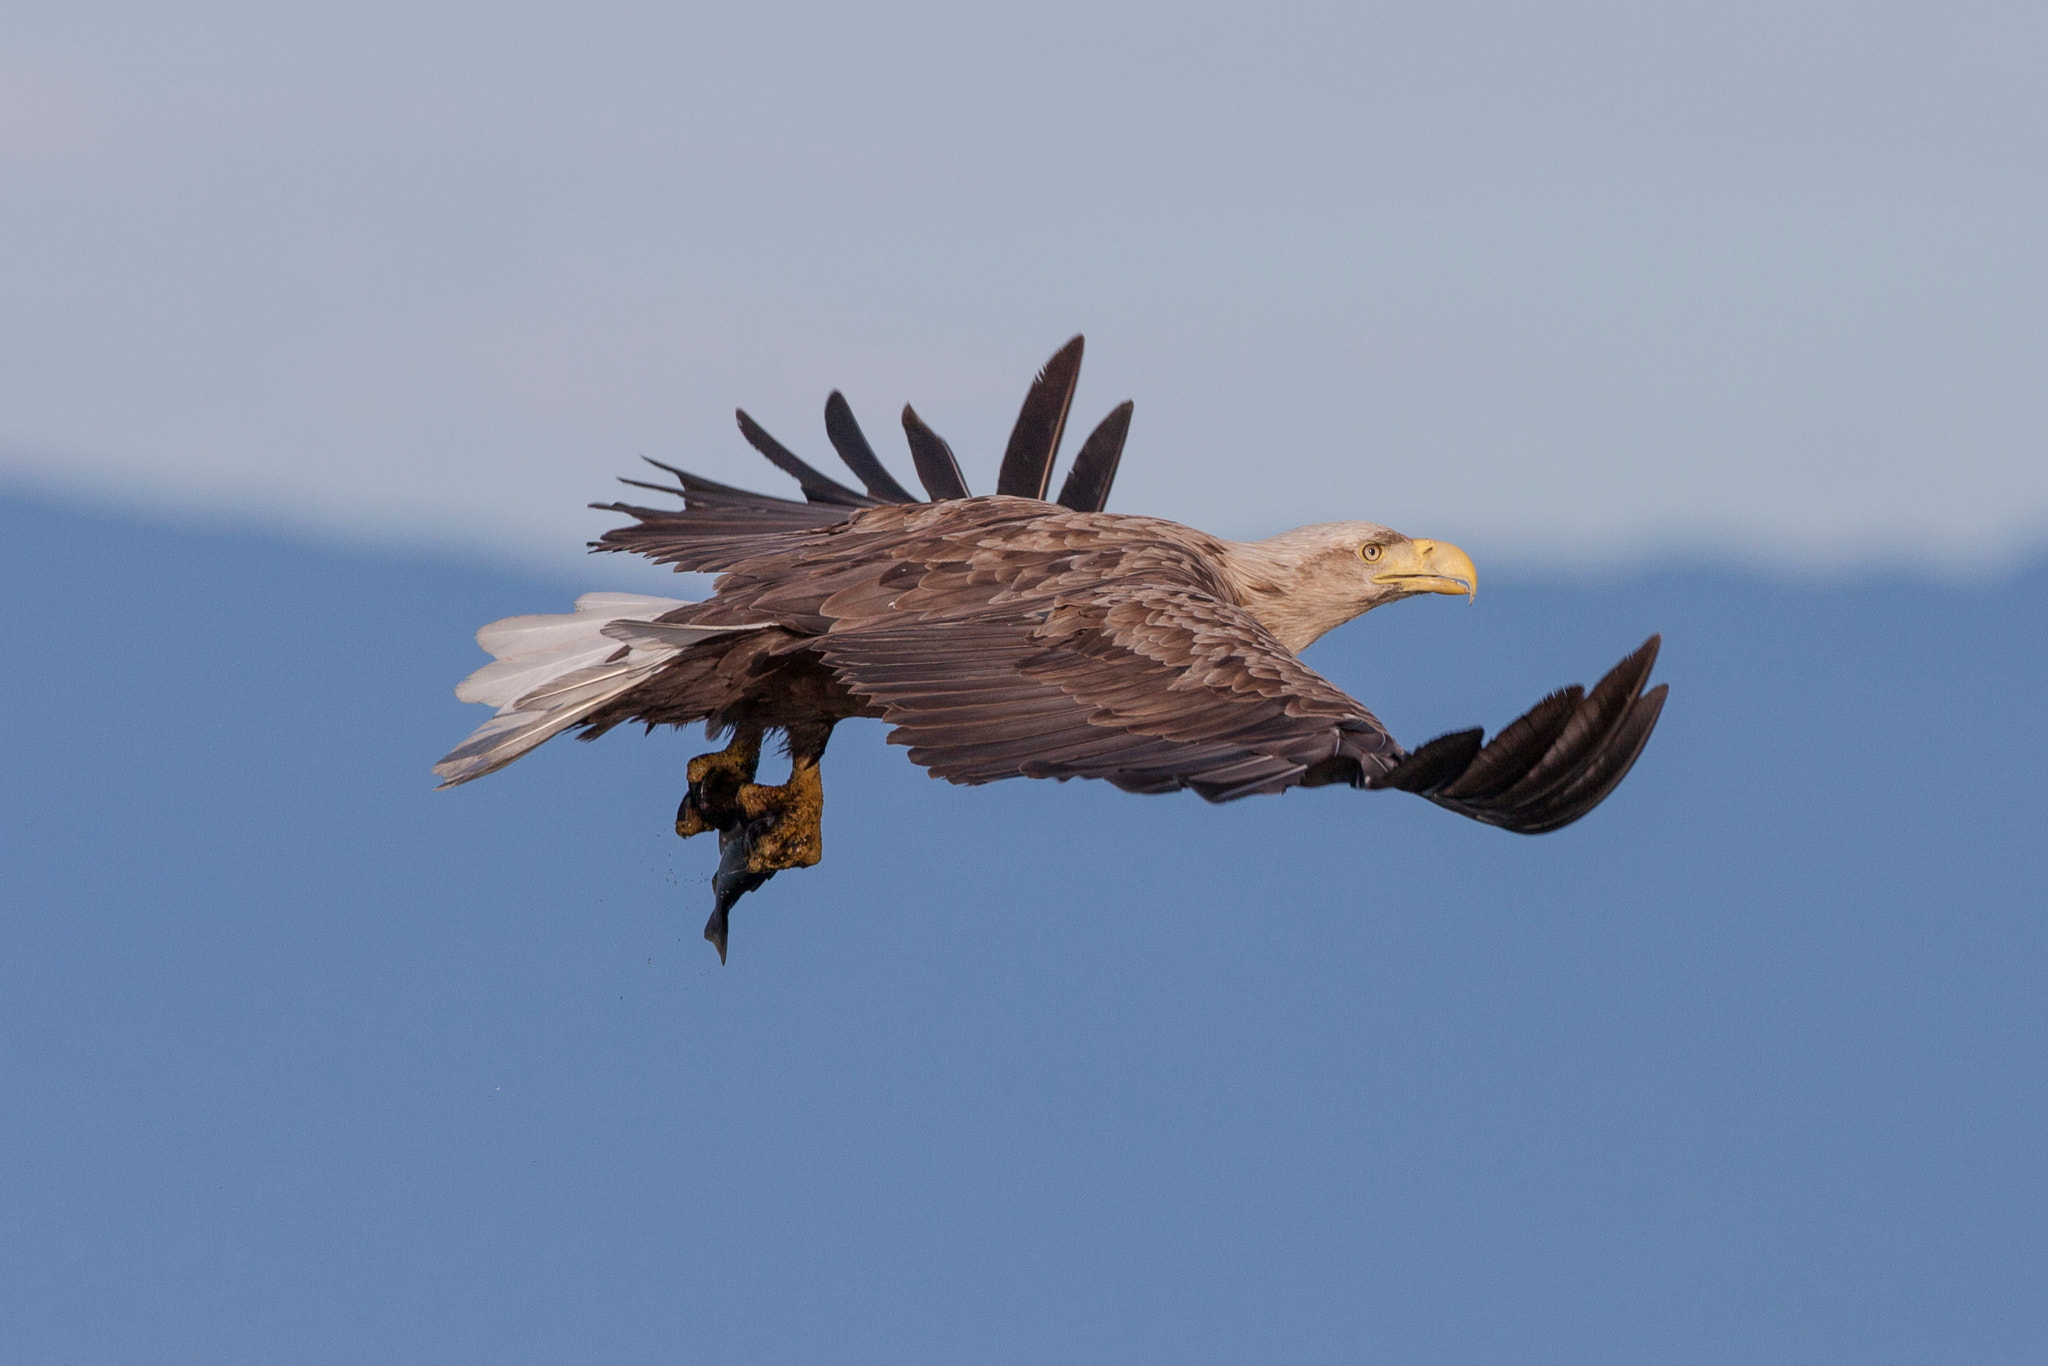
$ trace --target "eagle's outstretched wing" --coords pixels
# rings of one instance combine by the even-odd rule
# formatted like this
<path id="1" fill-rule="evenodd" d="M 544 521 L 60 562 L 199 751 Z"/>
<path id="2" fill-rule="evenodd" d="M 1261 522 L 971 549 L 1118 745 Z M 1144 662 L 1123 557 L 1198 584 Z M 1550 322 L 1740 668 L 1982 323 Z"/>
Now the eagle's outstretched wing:
<path id="1" fill-rule="evenodd" d="M 1643 689 L 1659 646 L 1656 636 L 1614 668 L 1589 693 L 1576 685 L 1553 694 L 1484 745 L 1481 730 L 1454 732 L 1407 753 L 1366 708 L 1292 655 L 1246 612 L 1196 590 L 1139 587 L 946 621 L 829 633 L 818 648 L 848 687 L 879 704 L 914 761 L 955 782 L 976 783 L 1007 777 L 1098 777 L 1135 792 L 1191 789 L 1214 801 L 1329 782 L 1410 791 L 1459 814 L 1518 833 L 1542 833 L 1571 823 L 1595 808 L 1628 773 L 1657 721 L 1667 688 Z"/>
<path id="2" fill-rule="evenodd" d="M 1365 786 L 1411 791 L 1461 815 L 1519 833 L 1544 833 L 1572 823 L 1595 808 L 1629 772 L 1658 720 L 1668 689 L 1666 684 L 1644 691 L 1661 639 L 1655 635 L 1614 667 L 1588 692 L 1577 684 L 1555 692 L 1484 744 L 1480 729 L 1444 734 L 1408 755 L 1390 772 L 1366 779 Z"/>
<path id="3" fill-rule="evenodd" d="M 1009 777 L 1098 777 L 1139 792 L 1191 789 L 1213 800 L 1329 783 L 1410 791 L 1471 818 L 1527 834 L 1557 828 L 1587 813 L 1625 776 L 1659 715 L 1665 689 L 1643 690 L 1658 646 L 1655 637 L 1588 692 L 1574 686 L 1552 695 L 1485 745 L 1480 731 L 1455 732 L 1407 753 L 1365 707 L 1298 659 L 1239 604 L 1213 566 L 1221 544 L 1191 529 L 1155 519 L 1074 512 L 1034 501 L 999 497 L 869 510 L 830 529 L 734 537 L 704 534 L 693 514 L 641 514 L 641 524 L 608 532 L 602 545 L 721 575 L 718 597 L 688 618 L 705 626 L 774 620 L 800 635 L 845 686 L 896 725 L 890 737 L 938 776 L 969 784 Z"/>
<path id="4" fill-rule="evenodd" d="M 1110 585 L 1092 593 L 1017 600 L 950 615 L 832 630 L 815 647 L 845 686 L 880 707 L 913 761 L 956 783 L 980 783 L 1013 776 L 1102 778 L 1133 792 L 1161 792 L 1189 788 L 1216 802 L 1311 782 L 1358 781 L 1396 769 L 1402 752 L 1371 712 L 1286 651 L 1246 610 L 1192 588 Z"/>

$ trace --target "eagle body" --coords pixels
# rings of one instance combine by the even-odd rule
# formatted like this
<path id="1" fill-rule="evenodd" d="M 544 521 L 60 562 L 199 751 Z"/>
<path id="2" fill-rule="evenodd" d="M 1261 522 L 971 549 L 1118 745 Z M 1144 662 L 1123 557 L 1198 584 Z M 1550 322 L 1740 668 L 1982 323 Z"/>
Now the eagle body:
<path id="1" fill-rule="evenodd" d="M 914 761 L 957 783 L 1009 777 L 1099 777 L 1136 792 L 1191 788 L 1216 801 L 1289 786 L 1335 757 L 1378 775 L 1392 767 L 1397 748 L 1370 712 L 1302 663 L 1258 614 L 1259 600 L 1286 601 L 1240 569 L 1229 542 L 1160 518 L 1069 510 L 1036 500 L 1001 495 L 867 510 L 827 528 L 745 537 L 696 538 L 665 519 L 610 534 L 608 542 L 692 570 L 718 572 L 715 597 L 662 615 L 677 625 L 751 628 L 705 641 L 586 721 L 593 733 L 623 722 L 794 730 L 861 715 L 893 720 Z M 1353 548 L 1385 527 L 1335 524 L 1328 537 Z M 1363 585 L 1367 566 L 1348 550 L 1335 561 Z"/>
<path id="2" fill-rule="evenodd" d="M 1419 594 L 1473 594 L 1477 573 L 1459 548 L 1366 522 L 1322 522 L 1258 542 L 1232 542 L 1168 520 L 1103 511 L 1132 409 L 1122 404 L 1086 441 L 1057 503 L 1044 497 L 1081 354 L 1077 337 L 1038 375 L 1012 437 L 996 495 L 971 497 L 948 447 L 906 407 L 903 424 L 929 497 L 919 501 L 886 473 L 839 394 L 826 404 L 827 433 L 866 494 L 825 477 L 740 414 L 742 434 L 803 487 L 804 503 L 753 494 L 670 468 L 681 509 L 602 504 L 633 519 L 593 545 L 716 576 L 714 596 L 701 602 L 623 594 L 586 594 L 573 614 L 509 618 L 478 632 L 496 661 L 466 679 L 457 696 L 497 707 L 496 715 L 435 767 L 447 787 L 487 774 L 571 726 L 590 739 L 622 724 L 702 726 L 732 739 L 725 751 L 692 759 L 677 832 L 720 834 L 715 911 L 706 933 L 724 957 L 730 905 L 780 870 L 816 863 L 821 853 L 822 755 L 834 725 L 853 716 L 879 718 L 932 776 L 970 785 L 1013 777 L 1098 778 L 1135 793 L 1191 790 L 1212 802 L 1329 783 L 1410 791 L 1465 816 L 1521 833 L 1542 833 L 1581 818 L 1619 783 L 1648 740 L 1666 689 L 1644 690 L 1658 644 L 1654 636 L 1591 689 L 1560 689 L 1485 744 L 1480 730 L 1452 732 L 1409 752 L 1366 707 L 1297 658 L 1311 641 L 1379 605 Z M 794 765 L 789 782 L 772 788 L 753 782 L 762 737 L 783 734 Z"/>

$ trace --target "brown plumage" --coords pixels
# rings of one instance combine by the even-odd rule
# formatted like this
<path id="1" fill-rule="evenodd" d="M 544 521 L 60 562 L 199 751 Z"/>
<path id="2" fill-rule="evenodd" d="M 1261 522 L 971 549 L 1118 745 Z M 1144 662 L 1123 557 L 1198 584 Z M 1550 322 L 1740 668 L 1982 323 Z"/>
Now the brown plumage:
<path id="1" fill-rule="evenodd" d="M 1666 689 L 1645 690 L 1656 637 L 1586 693 L 1576 687 L 1554 694 L 1486 745 L 1470 730 L 1406 752 L 1368 709 L 1298 660 L 1298 652 L 1321 634 L 1385 602 L 1420 593 L 1471 593 L 1475 575 L 1461 550 L 1363 522 L 1320 523 L 1258 543 L 1234 543 L 1161 519 L 1102 512 L 1130 418 L 1125 404 L 1097 429 L 1059 505 L 1042 501 L 1080 363 L 1078 337 L 1038 377 L 1003 462 L 1003 486 L 1032 492 L 969 498 L 943 441 L 907 414 L 921 476 L 949 492 L 918 503 L 881 467 L 839 394 L 826 409 L 832 443 L 868 490 L 864 495 L 824 477 L 741 414 L 744 435 L 804 488 L 806 503 L 763 497 L 673 470 L 682 509 L 604 504 L 635 519 L 595 544 L 718 577 L 710 600 L 585 598 L 576 617 L 515 618 L 479 634 L 501 661 L 472 676 L 461 695 L 500 705 L 499 716 L 436 767 L 450 785 L 482 775 L 571 724 L 591 737 L 622 723 L 704 725 L 734 737 L 725 752 L 693 760 L 678 833 L 719 830 L 722 852 L 710 937 L 724 955 L 730 904 L 778 871 L 819 857 L 820 759 L 833 725 L 849 716 L 882 717 L 915 762 L 956 783 L 1016 777 L 1097 777 L 1136 793 L 1191 789 L 1211 801 L 1334 783 L 1408 790 L 1474 819 L 1528 834 L 1558 828 L 1591 811 L 1626 774 L 1655 724 Z M 788 737 L 795 771 L 776 789 L 752 782 L 761 739 L 772 730 Z"/>

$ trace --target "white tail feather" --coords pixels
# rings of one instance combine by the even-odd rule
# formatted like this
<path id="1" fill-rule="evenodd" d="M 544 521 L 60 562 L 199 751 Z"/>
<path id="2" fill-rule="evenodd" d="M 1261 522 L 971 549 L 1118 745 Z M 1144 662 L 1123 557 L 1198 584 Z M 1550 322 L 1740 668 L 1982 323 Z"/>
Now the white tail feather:
<path id="1" fill-rule="evenodd" d="M 621 593 L 590 593 L 578 598 L 574 614 L 517 616 L 490 623 L 477 632 L 478 643 L 496 659 L 467 677 L 455 690 L 460 700 L 494 706 L 498 713 L 433 767 L 445 789 L 499 769 L 639 685 L 691 645 L 721 635 L 761 628 L 757 626 L 705 627 L 652 620 L 687 603 L 681 600 Z"/>
<path id="2" fill-rule="evenodd" d="M 729 631 L 727 627 L 707 627 L 681 623 L 616 619 L 601 628 L 602 634 L 613 640 L 632 646 L 684 648 Z"/>

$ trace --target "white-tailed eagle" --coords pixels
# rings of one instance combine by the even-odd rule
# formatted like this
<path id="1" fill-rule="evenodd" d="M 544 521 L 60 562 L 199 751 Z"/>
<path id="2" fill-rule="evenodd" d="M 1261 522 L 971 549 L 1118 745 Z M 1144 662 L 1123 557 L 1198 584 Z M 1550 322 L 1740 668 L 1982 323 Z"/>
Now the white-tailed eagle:
<path id="1" fill-rule="evenodd" d="M 676 485 L 629 483 L 682 497 L 680 511 L 601 503 L 636 519 L 593 544 L 720 576 L 707 602 L 594 592 L 569 615 L 513 617 L 482 628 L 478 642 L 497 659 L 461 683 L 457 696 L 496 707 L 497 714 L 433 769 L 449 787 L 491 772 L 571 726 L 590 739 L 619 724 L 703 725 L 730 744 L 689 762 L 677 834 L 718 831 L 721 851 L 707 936 L 725 959 L 730 906 L 778 872 L 820 860 L 821 758 L 835 723 L 852 716 L 885 719 L 914 762 L 957 784 L 1019 777 L 1095 777 L 1142 794 L 1191 789 L 1212 802 L 1328 783 L 1408 791 L 1472 819 L 1524 834 L 1556 830 L 1590 812 L 1626 775 L 1656 724 L 1667 688 L 1644 689 L 1659 643 L 1655 635 L 1592 687 L 1558 690 L 1486 743 L 1475 728 L 1406 751 L 1365 707 L 1301 662 L 1297 653 L 1326 632 L 1384 603 L 1419 594 L 1472 594 L 1477 575 L 1463 550 L 1366 522 L 1322 522 L 1258 542 L 1232 542 L 1162 519 L 1104 512 L 1133 407 L 1122 403 L 1088 436 L 1056 501 L 1045 498 L 1083 355 L 1078 335 L 1055 355 L 1033 383 L 1011 436 L 994 496 L 972 497 L 949 447 L 906 406 L 901 417 L 926 498 L 914 497 L 881 465 L 839 392 L 825 404 L 828 438 L 865 492 L 824 476 L 738 412 L 744 437 L 801 485 L 805 502 L 761 496 L 662 465 Z M 785 736 L 793 772 L 777 787 L 754 782 L 764 736 Z"/>

